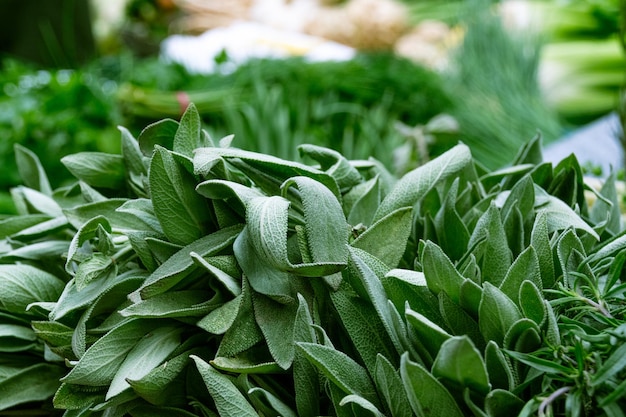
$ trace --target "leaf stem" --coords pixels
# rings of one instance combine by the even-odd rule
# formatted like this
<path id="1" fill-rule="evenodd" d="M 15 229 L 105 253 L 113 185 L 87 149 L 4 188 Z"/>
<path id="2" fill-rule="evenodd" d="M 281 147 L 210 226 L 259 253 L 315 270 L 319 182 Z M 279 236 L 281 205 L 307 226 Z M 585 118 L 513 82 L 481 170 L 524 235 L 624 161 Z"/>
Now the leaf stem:
<path id="1" fill-rule="evenodd" d="M 546 408 L 550 406 L 557 398 L 563 395 L 568 393 L 573 387 L 567 386 L 558 389 L 551 394 L 541 402 L 538 411 L 538 417 L 546 417 Z"/>

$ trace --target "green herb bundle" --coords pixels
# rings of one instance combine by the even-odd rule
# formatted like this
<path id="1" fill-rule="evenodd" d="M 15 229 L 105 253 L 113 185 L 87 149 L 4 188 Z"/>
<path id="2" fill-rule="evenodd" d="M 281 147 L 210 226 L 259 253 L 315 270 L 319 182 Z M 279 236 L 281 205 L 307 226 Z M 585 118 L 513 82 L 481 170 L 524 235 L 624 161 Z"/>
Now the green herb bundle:
<path id="1" fill-rule="evenodd" d="M 199 115 L 192 104 L 179 122 L 164 120 L 148 126 L 136 139 L 122 128 L 121 154 L 81 153 L 62 159 L 78 182 L 53 191 L 35 154 L 19 147 L 15 150 L 24 184 L 12 191 L 19 214 L 1 221 L 0 306 L 0 409 L 31 406 L 47 399 L 66 416 L 363 416 L 398 416 L 625 415 L 624 265 L 626 246 L 612 180 L 608 181 L 591 208 L 586 206 L 581 170 L 573 156 L 555 167 L 541 161 L 539 137 L 525 145 L 510 169 L 487 173 L 478 171 L 467 146 L 460 145 L 398 179 L 375 160 L 349 160 L 334 150 L 306 144 L 298 149 L 309 165 L 232 147 L 230 136 L 215 143 L 201 127 Z"/>

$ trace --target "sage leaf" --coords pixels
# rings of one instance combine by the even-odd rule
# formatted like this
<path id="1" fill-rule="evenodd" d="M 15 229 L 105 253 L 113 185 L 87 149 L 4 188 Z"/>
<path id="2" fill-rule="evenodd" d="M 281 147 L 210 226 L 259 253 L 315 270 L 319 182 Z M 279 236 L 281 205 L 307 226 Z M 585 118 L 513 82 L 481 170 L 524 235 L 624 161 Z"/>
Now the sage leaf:
<path id="1" fill-rule="evenodd" d="M 188 290 L 172 291 L 157 295 L 146 300 L 142 300 L 137 303 L 132 304 L 119 312 L 123 317 L 147 318 L 170 317 L 191 317 L 202 316 L 206 314 L 217 307 L 219 301 L 211 301 L 208 291 Z"/>
<path id="2" fill-rule="evenodd" d="M 202 143 L 202 130 L 200 117 L 197 109 L 194 103 L 190 103 L 183 114 L 175 134 L 172 147 L 173 151 L 187 156 L 192 157 L 194 149 L 209 145 Z"/>
<path id="3" fill-rule="evenodd" d="M 30 214 L 26 215 L 12 216 L 0 220 L 0 239 L 5 239 L 5 238 L 16 234 L 23 230 L 40 224 L 50 219 L 50 216 L 43 214 Z"/>
<path id="4" fill-rule="evenodd" d="M 512 263 L 512 254 L 508 246 L 508 242 L 499 211 L 496 207 L 495 202 L 492 202 L 486 212 L 482 215 L 478 221 L 470 239 L 469 246 L 472 247 L 474 243 L 483 240 L 482 247 L 482 279 L 498 287 L 503 280 Z"/>
<path id="5" fill-rule="evenodd" d="M 347 246 L 349 227 L 346 221 L 339 201 L 331 191 L 321 183 L 305 176 L 297 176 L 286 180 L 280 188 L 284 197 L 292 186 L 299 190 L 304 212 L 306 233 L 309 251 L 313 263 L 332 263 L 343 264 L 347 263 L 348 250 Z"/>
<path id="6" fill-rule="evenodd" d="M 252 401 L 256 400 L 261 403 L 266 405 L 271 411 L 282 417 L 297 417 L 297 414 L 277 396 L 262 388 L 254 387 L 249 390 L 248 393 Z"/>
<path id="7" fill-rule="evenodd" d="M 381 279 L 389 270 L 381 261 L 361 249 L 349 247 L 349 270 L 355 272 L 347 275 L 351 276 L 350 281 L 354 287 L 362 289 L 360 295 L 365 299 L 369 299 L 388 334 L 394 346 L 399 353 L 403 351 L 399 336 L 394 328 L 390 310 L 390 304 L 388 301 Z"/>
<path id="8" fill-rule="evenodd" d="M 405 312 L 405 315 L 407 322 L 416 333 L 416 338 L 424 347 L 430 358 L 435 358 L 444 342 L 452 337 L 449 333 L 438 325 L 419 313 L 407 308 Z"/>
<path id="9" fill-rule="evenodd" d="M 366 370 L 344 353 L 323 345 L 305 342 L 297 342 L 297 346 L 314 366 L 346 394 L 353 394 L 361 396 L 378 407 L 379 403 L 374 386 Z"/>
<path id="10" fill-rule="evenodd" d="M 175 285 L 192 272 L 195 266 L 191 253 L 196 253 L 202 257 L 212 255 L 220 252 L 231 245 L 242 229 L 242 226 L 238 225 L 223 229 L 207 235 L 191 243 L 178 251 L 165 262 L 156 269 L 146 280 L 136 293 L 131 294 L 131 298 L 137 300 L 141 298 L 146 299 L 150 297 L 164 292 Z"/>
<path id="11" fill-rule="evenodd" d="M 216 179 L 207 180 L 198 184 L 195 190 L 201 195 L 213 199 L 228 199 L 239 215 L 245 216 L 245 208 L 252 199 L 263 196 L 263 194 L 258 190 L 235 182 Z"/>
<path id="12" fill-rule="evenodd" d="M 164 362 L 139 379 L 126 378 L 126 380 L 136 394 L 150 403 L 156 405 L 170 405 L 175 403 L 176 398 L 183 397 L 183 401 L 186 402 L 184 398 L 185 394 L 184 386 L 182 379 L 183 372 L 190 361 L 189 356 L 189 350 Z"/>
<path id="13" fill-rule="evenodd" d="M 469 231 L 458 212 L 455 206 L 459 187 L 459 179 L 457 178 L 453 183 L 445 198 L 443 205 L 435 217 L 434 222 L 437 232 L 438 244 L 449 257 L 454 260 L 459 260 L 467 250 L 470 237 Z"/>
<path id="14" fill-rule="evenodd" d="M 394 211 L 379 220 L 370 227 L 350 244 L 357 248 L 362 249 L 378 258 L 391 268 L 397 267 L 405 251 L 409 237 L 411 233 L 411 226 L 413 218 L 413 212 L 411 207 L 406 207 Z"/>
<path id="15" fill-rule="evenodd" d="M 542 284 L 541 288 L 552 288 L 555 281 L 555 275 L 552 251 L 550 244 L 549 236 L 548 219 L 546 214 L 536 214 L 535 222 L 532 229 L 530 241 L 530 244 L 535 250 L 539 264 L 541 274 Z"/>
<path id="16" fill-rule="evenodd" d="M 452 262 L 439 246 L 430 241 L 425 242 L 421 258 L 421 262 L 423 266 L 424 276 L 429 289 L 436 295 L 442 291 L 446 292 L 452 301 L 460 304 L 460 289 L 462 284 L 466 279 L 458 273 Z"/>
<path id="17" fill-rule="evenodd" d="M 21 264 L 13 264 L 11 265 L 0 265 L 0 296 L 0 308 L 5 311 L 12 313 L 24 314 L 28 305 L 35 302 L 48 301 L 54 301 L 58 299 L 65 285 L 63 281 L 49 273 L 29 265 Z"/>
<path id="18" fill-rule="evenodd" d="M 512 325 L 506 333 L 504 338 L 503 345 L 506 349 L 511 349 L 520 352 L 533 352 L 541 346 L 541 332 L 539 326 L 532 320 L 525 318 L 521 318 Z"/>
<path id="19" fill-rule="evenodd" d="M 410 360 L 406 352 L 401 358 L 400 371 L 402 382 L 410 404 L 415 414 L 420 417 L 461 417 L 464 415 L 448 390 L 429 372 L 419 364 Z"/>
<path id="20" fill-rule="evenodd" d="M 224 148 L 210 147 L 194 149 L 194 166 L 202 166 L 205 160 L 212 160 L 217 156 L 225 159 L 232 163 L 236 163 L 237 167 L 245 173 L 262 189 L 270 195 L 277 194 L 282 183 L 286 180 L 295 176 L 306 176 L 323 184 L 339 199 L 341 195 L 337 183 L 333 177 L 324 172 L 300 163 L 285 160 L 269 155 L 232 148 Z"/>
<path id="21" fill-rule="evenodd" d="M 373 404 L 369 401 L 362 397 L 357 395 L 352 394 L 346 396 L 340 401 L 339 405 L 341 406 L 352 405 L 353 409 L 356 408 L 355 412 L 356 414 L 358 409 L 358 415 L 362 415 L 362 410 L 367 411 L 371 415 L 378 417 L 385 417 L 383 413 Z"/>
<path id="22" fill-rule="evenodd" d="M 147 157 L 151 157 L 157 145 L 167 149 L 173 149 L 173 141 L 179 125 L 177 121 L 170 119 L 163 119 L 151 124 L 142 130 L 137 140 L 142 153 Z"/>
<path id="23" fill-rule="evenodd" d="M 267 374 L 274 374 L 283 373 L 286 371 L 274 361 L 265 361 L 262 359 L 253 355 L 247 351 L 242 353 L 242 355 L 234 357 L 215 357 L 210 363 L 213 367 L 221 371 L 239 374 L 252 374 L 256 375 Z"/>
<path id="24" fill-rule="evenodd" d="M 14 147 L 15 157 L 18 171 L 24 185 L 40 192 L 46 195 L 52 195 L 52 190 L 47 175 L 39 159 L 36 154 L 18 143 L 14 143 Z"/>
<path id="25" fill-rule="evenodd" d="M 237 316 L 243 297 L 239 295 L 228 301 L 207 314 L 200 320 L 196 324 L 197 326 L 206 331 L 213 334 L 224 334 L 231 326 L 234 322 Z"/>
<path id="26" fill-rule="evenodd" d="M 502 389 L 495 389 L 489 393 L 485 399 L 485 410 L 490 417 L 505 417 L 513 415 L 519 415 L 524 405 L 524 401 L 510 391 Z"/>
<path id="27" fill-rule="evenodd" d="M 294 326 L 296 313 L 298 308 L 295 302 L 281 304 L 261 294 L 253 294 L 252 298 L 253 302 L 254 314 L 257 323 L 262 332 L 270 352 L 277 364 L 282 368 L 287 369 L 291 366 L 294 356 Z"/>
<path id="28" fill-rule="evenodd" d="M 590 226 L 563 201 L 549 194 L 539 187 L 535 185 L 535 209 L 538 216 L 540 212 L 545 215 L 549 232 L 560 231 L 571 227 L 572 228 L 584 231 L 597 240 L 601 240 L 595 230 Z"/>
<path id="29" fill-rule="evenodd" d="M 442 344 L 433 364 L 432 371 L 433 376 L 439 378 L 443 378 L 468 388 L 481 395 L 485 396 L 491 389 L 488 378 L 487 368 L 483 359 L 480 353 L 471 340 L 466 336 L 453 336 L 447 340 Z"/>
<path id="30" fill-rule="evenodd" d="M 109 221 L 103 216 L 96 216 L 83 224 L 74 235 L 69 247 L 65 267 L 66 272 L 72 275 L 75 275 L 75 259 L 81 250 L 84 244 L 90 240 L 96 238 L 98 229 L 101 227 L 110 234 L 112 230 Z M 85 256 L 89 256 L 88 252 Z"/>
<path id="31" fill-rule="evenodd" d="M 372 224 L 372 220 L 376 210 L 382 198 L 380 181 L 380 177 L 377 176 L 369 180 L 353 187 L 343 197 L 344 214 L 346 214 L 348 223 L 354 226 L 361 224 L 368 226 Z"/>
<path id="32" fill-rule="evenodd" d="M 22 186 L 18 186 L 11 190 L 12 195 L 19 195 L 27 206 L 28 214 L 44 214 L 54 218 L 64 215 L 61 206 L 50 196 L 36 190 Z"/>
<path id="33" fill-rule="evenodd" d="M 216 356 L 231 357 L 247 350 L 265 338 L 259 327 L 255 319 L 254 314 L 252 296 L 252 291 L 247 279 L 243 279 L 241 302 L 238 308 L 236 318 L 228 328 L 221 340 Z M 219 323 L 216 323 L 217 327 L 219 327 Z M 231 319 L 225 318 L 229 321 Z"/>
<path id="34" fill-rule="evenodd" d="M 258 415 L 254 409 L 229 378 L 213 368 L 213 367 L 197 356 L 193 355 L 191 357 L 194 361 L 199 372 L 211 396 L 220 415 L 228 416 L 257 417 Z"/>
<path id="35" fill-rule="evenodd" d="M 6 353 L 26 351 L 34 347 L 37 337 L 35 333 L 31 328 L 20 325 L 0 323 L 0 352 Z"/>
<path id="36" fill-rule="evenodd" d="M 157 328 L 143 336 L 127 354 L 110 383 L 105 399 L 107 400 L 119 394 L 130 386 L 126 379 L 136 380 L 145 376 L 151 371 L 165 361 L 170 354 L 180 345 L 181 341 L 182 327 L 164 326 Z"/>
<path id="37" fill-rule="evenodd" d="M 192 175 L 183 168 L 176 161 L 170 152 L 158 146 L 150 163 L 149 176 L 150 191 L 155 213 L 166 236 L 174 243 L 184 245 L 188 244 L 198 239 L 210 231 L 212 227 L 211 209 L 204 198 L 195 192 L 196 182 Z"/>
<path id="38" fill-rule="evenodd" d="M 393 417 L 412 417 L 413 415 L 405 389 L 397 389 L 402 385 L 402 381 L 398 372 L 389 361 L 383 355 L 377 355 L 374 377 L 376 386 L 380 394 L 383 398 Z"/>
<path id="39" fill-rule="evenodd" d="M 507 272 L 499 287 L 504 293 L 516 303 L 518 307 L 522 308 L 523 301 L 519 296 L 522 285 L 525 281 L 529 281 L 538 288 L 542 288 L 541 272 L 538 257 L 533 247 L 529 246 L 523 251 L 513 263 Z"/>
<path id="40" fill-rule="evenodd" d="M 73 384 L 93 386 L 106 386 L 110 384 L 128 353 L 142 337 L 156 327 L 157 323 L 139 319 L 125 322 L 108 332 L 87 349 L 85 353 L 68 374 L 63 377 L 60 381 Z"/>
<path id="41" fill-rule="evenodd" d="M 129 231 L 153 231 L 152 227 L 139 219 L 135 216 L 118 210 L 128 200 L 121 198 L 113 198 L 107 200 L 83 204 L 69 208 L 64 209 L 63 212 L 69 222 L 74 228 L 79 229 L 88 221 L 96 217 L 101 216 L 107 219 L 110 224 L 113 231 L 117 231 L 123 233 Z"/>
<path id="42" fill-rule="evenodd" d="M 300 417 L 314 417 L 320 415 L 320 396 L 319 389 L 320 385 L 319 376 L 317 371 L 313 364 L 308 361 L 304 353 L 299 349 L 295 349 L 293 365 L 292 370 L 294 382 L 295 398 L 296 408 Z M 298 293 L 298 307 L 294 324 L 294 342 L 304 342 L 315 343 L 317 340 L 313 328 L 313 320 L 306 301 L 302 295 Z"/>
<path id="43" fill-rule="evenodd" d="M 483 286 L 483 296 L 480 303 L 479 310 L 479 325 L 482 333 L 486 340 L 492 340 L 501 345 L 504 341 L 504 337 L 506 333 L 515 322 L 522 319 L 522 315 L 515 303 L 499 289 L 490 283 L 486 281 Z"/>
<path id="44" fill-rule="evenodd" d="M 322 170 L 323 170 L 334 178 L 342 193 L 348 190 L 362 181 L 362 176 L 358 171 L 345 157 L 335 150 L 311 144 L 298 145 L 298 150 L 301 156 L 306 156 L 311 158 L 319 163 Z"/>
<path id="45" fill-rule="evenodd" d="M 427 163 L 406 174 L 397 182 L 389 193 L 382 201 L 374 216 L 374 221 L 377 221 L 390 213 L 402 207 L 413 206 L 431 190 L 437 183 L 448 178 L 453 175 L 458 174 L 471 164 L 471 155 L 468 147 L 464 145 L 458 145 Z"/>
<path id="46" fill-rule="evenodd" d="M 373 375 L 375 371 L 377 356 L 381 355 L 387 359 L 395 361 L 398 359 L 397 352 L 392 349 L 386 336 L 386 332 L 385 328 L 380 320 L 377 316 L 371 304 L 360 298 L 351 296 L 344 291 L 340 290 L 331 294 L 332 301 L 351 340 L 370 374 Z"/>
<path id="47" fill-rule="evenodd" d="M 46 400 L 53 396 L 60 384 L 59 380 L 65 372 L 64 368 L 57 365 L 42 362 L 31 366 L 21 368 L 18 372 L 14 373 L 8 377 L 0 379 L 0 392 L 2 392 L 2 396 L 0 396 L 0 410 L 7 410 L 17 405 Z"/>
<path id="48" fill-rule="evenodd" d="M 117 190 L 125 188 L 126 171 L 123 156 L 99 152 L 80 152 L 75 154 L 64 156 L 61 160 L 64 166 L 77 178 L 89 185 L 96 188 L 104 188 Z"/>
<path id="49" fill-rule="evenodd" d="M 489 382 L 494 389 L 510 390 L 514 388 L 516 383 L 513 370 L 510 365 L 510 363 L 504 355 L 502 351 L 494 341 L 489 341 L 485 349 L 485 363 L 489 378 Z"/>

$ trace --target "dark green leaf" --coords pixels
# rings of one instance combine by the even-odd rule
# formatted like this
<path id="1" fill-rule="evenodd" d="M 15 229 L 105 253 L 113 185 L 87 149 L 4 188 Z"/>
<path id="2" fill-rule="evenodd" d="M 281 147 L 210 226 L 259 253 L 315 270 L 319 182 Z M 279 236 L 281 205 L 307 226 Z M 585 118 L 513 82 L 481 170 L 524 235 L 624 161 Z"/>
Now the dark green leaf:
<path id="1" fill-rule="evenodd" d="M 6 410 L 20 404 L 30 403 L 39 401 L 43 401 L 52 397 L 60 385 L 59 380 L 65 373 L 63 367 L 47 363 L 40 363 L 28 367 L 24 367 L 9 377 L 0 379 L 0 410 Z"/>
<path id="2" fill-rule="evenodd" d="M 331 294 L 331 298 L 351 341 L 354 345 L 362 361 L 365 365 L 370 375 L 374 374 L 378 355 L 381 355 L 387 359 L 396 361 L 398 359 L 396 351 L 392 347 L 386 334 L 385 328 L 371 305 L 364 300 L 358 297 L 351 296 L 340 290 Z"/>
<path id="3" fill-rule="evenodd" d="M 522 318 L 522 314 L 513 301 L 500 290 L 489 282 L 485 282 L 483 286 L 483 296 L 480 303 L 479 310 L 479 325 L 482 333 L 486 340 L 493 340 L 501 346 L 505 335 L 513 324 Z"/>
<path id="4" fill-rule="evenodd" d="M 295 302 L 283 304 L 277 302 L 261 294 L 253 294 L 253 305 L 255 318 L 257 323 L 263 334 L 271 355 L 279 366 L 284 369 L 288 369 L 292 364 L 294 356 L 294 328 L 297 306 Z"/>
<path id="5" fill-rule="evenodd" d="M 254 409 L 237 388 L 231 379 L 217 371 L 213 367 L 197 356 L 193 355 L 191 357 L 195 362 L 198 370 L 214 402 L 220 415 L 226 416 L 255 417 L 259 417 Z"/>
<path id="6" fill-rule="evenodd" d="M 403 384 L 405 390 L 414 413 L 421 417 L 462 417 L 463 413 L 448 390 L 429 372 L 419 364 L 411 361 L 406 353 L 401 358 L 400 372 Z"/>
<path id="7" fill-rule="evenodd" d="M 519 296 L 522 285 L 525 281 L 529 281 L 538 288 L 542 288 L 542 281 L 539 261 L 536 253 L 533 247 L 529 246 L 521 253 L 513 263 L 507 272 L 505 277 L 499 287 L 508 297 L 516 303 L 518 307 L 522 307 L 523 301 Z"/>
<path id="8" fill-rule="evenodd" d="M 402 385 L 402 381 L 398 372 L 389 361 L 388 359 L 381 355 L 377 355 L 374 376 L 375 381 L 378 391 L 384 400 L 393 417 L 411 417 L 413 414 L 405 390 L 397 389 Z"/>
<path id="9" fill-rule="evenodd" d="M 471 340 L 466 336 L 455 336 L 446 340 L 442 345 L 433 364 L 432 375 L 438 378 L 443 378 L 470 389 L 482 395 L 486 395 L 491 390 L 491 386 L 488 379 L 487 369 L 482 357 Z"/>

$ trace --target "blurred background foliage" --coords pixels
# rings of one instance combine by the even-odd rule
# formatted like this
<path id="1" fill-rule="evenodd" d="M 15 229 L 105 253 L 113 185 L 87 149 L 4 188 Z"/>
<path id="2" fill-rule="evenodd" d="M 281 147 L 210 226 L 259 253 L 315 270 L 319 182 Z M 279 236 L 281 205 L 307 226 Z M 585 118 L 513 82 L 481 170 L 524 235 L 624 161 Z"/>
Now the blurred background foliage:
<path id="1" fill-rule="evenodd" d="M 57 186 L 68 176 L 58 160 L 64 155 L 80 151 L 115 151 L 119 146 L 118 124 L 126 126 L 136 135 L 149 123 L 164 117 L 179 118 L 188 102 L 196 103 L 207 129 L 216 138 L 235 133 L 234 146 L 297 160 L 296 145 L 306 142 L 331 147 L 356 160 L 373 156 L 398 173 L 417 166 L 461 141 L 469 145 L 478 161 L 488 169 L 498 169 L 510 162 L 520 146 L 541 132 L 544 144 L 557 140 L 569 131 L 617 109 L 625 71 L 618 0 L 418 0 L 389 0 L 389 36 L 393 43 L 381 44 L 371 39 L 371 33 L 337 34 L 318 26 L 317 31 L 358 46 L 353 60 L 310 62 L 298 56 L 283 58 L 254 58 L 234 68 L 226 52 L 215 57 L 218 72 L 201 74 L 159 55 L 161 42 L 172 34 L 197 33 L 217 25 L 216 13 L 192 8 L 221 2 L 182 0 L 113 0 L 109 2 L 78 0 L 48 0 L 45 7 L 35 7 L 42 2 L 0 0 L 1 15 L 6 24 L 0 26 L 0 154 L 0 185 L 5 193 L 17 183 L 12 144 L 19 143 L 35 151 L 52 173 Z M 368 0 L 324 1 L 325 20 L 350 19 L 368 26 Z M 255 3 L 251 1 L 232 1 L 234 20 L 237 5 Z"/>

